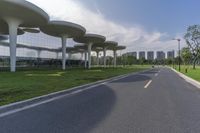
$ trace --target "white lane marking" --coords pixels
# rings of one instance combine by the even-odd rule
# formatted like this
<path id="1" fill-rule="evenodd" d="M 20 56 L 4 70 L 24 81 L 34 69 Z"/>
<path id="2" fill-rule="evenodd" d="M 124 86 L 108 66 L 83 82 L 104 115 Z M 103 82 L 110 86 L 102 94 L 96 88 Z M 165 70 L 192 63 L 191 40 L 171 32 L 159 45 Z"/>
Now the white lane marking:
<path id="1" fill-rule="evenodd" d="M 84 90 L 78 90 L 71 93 L 72 94 L 76 94 L 82 92 Z"/>
<path id="2" fill-rule="evenodd" d="M 145 89 L 149 87 L 149 86 L 152 82 L 152 80 L 150 80 L 144 87 Z"/>
<path id="3" fill-rule="evenodd" d="M 155 76 L 156 78 L 158 75 L 158 73 L 156 73 Z"/>

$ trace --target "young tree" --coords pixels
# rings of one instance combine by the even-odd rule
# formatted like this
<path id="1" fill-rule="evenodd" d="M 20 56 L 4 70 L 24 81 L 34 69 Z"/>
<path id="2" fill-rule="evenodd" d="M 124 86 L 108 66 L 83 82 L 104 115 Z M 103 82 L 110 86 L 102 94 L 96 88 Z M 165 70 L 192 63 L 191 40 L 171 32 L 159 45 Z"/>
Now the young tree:
<path id="1" fill-rule="evenodd" d="M 183 47 L 185 48 L 182 48 L 181 52 L 181 56 L 185 64 L 186 65 L 190 63 L 188 62 L 190 62 L 192 58 L 192 54 L 190 50 L 191 49 L 187 47 Z"/>
<path id="2" fill-rule="evenodd" d="M 140 65 L 144 65 L 146 63 L 146 59 L 143 57 L 139 59 L 139 63 Z"/>
<path id="3" fill-rule="evenodd" d="M 193 60 L 193 69 L 197 68 L 196 67 L 196 64 L 198 60 L 198 59 L 200 56 L 200 25 L 192 25 L 194 26 L 189 26 L 187 30 L 187 32 L 184 37 L 189 48 L 191 52 L 193 57 L 192 56 Z"/>

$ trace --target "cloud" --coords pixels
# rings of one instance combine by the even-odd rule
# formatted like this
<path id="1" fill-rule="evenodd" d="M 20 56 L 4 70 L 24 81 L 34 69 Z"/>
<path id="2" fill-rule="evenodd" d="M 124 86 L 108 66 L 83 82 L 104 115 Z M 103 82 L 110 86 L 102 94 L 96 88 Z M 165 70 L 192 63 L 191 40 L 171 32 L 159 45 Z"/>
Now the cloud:
<path id="1" fill-rule="evenodd" d="M 111 40 L 118 41 L 120 45 L 124 45 L 128 46 L 127 51 L 148 50 L 171 50 L 176 48 L 176 46 L 173 41 L 169 40 L 161 40 L 164 38 L 169 38 L 169 34 L 168 36 L 167 33 L 161 33 L 157 31 L 149 32 L 148 32 L 143 28 L 139 26 L 125 26 L 112 21 L 104 16 L 97 6 L 95 6 L 95 7 L 97 11 L 96 12 L 89 9 L 84 5 L 83 1 L 79 0 L 27 0 L 37 5 L 46 11 L 50 16 L 52 20 L 63 20 L 73 22 L 81 25 L 85 27 L 86 28 L 88 33 L 95 33 L 103 35 L 107 37 L 107 40 Z"/>

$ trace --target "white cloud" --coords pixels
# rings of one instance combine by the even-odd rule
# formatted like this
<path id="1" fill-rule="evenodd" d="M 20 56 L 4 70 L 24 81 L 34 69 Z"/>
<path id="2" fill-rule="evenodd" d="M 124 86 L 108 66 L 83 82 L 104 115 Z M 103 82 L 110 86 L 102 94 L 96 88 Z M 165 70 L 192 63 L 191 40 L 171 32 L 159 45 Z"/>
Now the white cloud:
<path id="1" fill-rule="evenodd" d="M 69 21 L 83 25 L 87 30 L 87 32 L 100 34 L 106 36 L 107 40 L 111 40 L 118 41 L 121 45 L 125 45 L 128 47 L 126 51 L 145 50 L 169 50 L 176 49 L 176 46 L 174 42 L 169 40 L 163 41 L 162 42 L 162 38 L 166 38 L 168 37 L 167 33 L 153 32 L 149 33 L 144 29 L 138 26 L 130 26 L 132 27 L 125 26 L 121 24 L 116 23 L 108 19 L 97 9 L 97 11 L 96 12 L 92 11 L 84 6 L 83 1 L 77 0 L 27 0 L 37 5 L 42 8 L 50 15 L 51 19 L 53 19 Z"/>

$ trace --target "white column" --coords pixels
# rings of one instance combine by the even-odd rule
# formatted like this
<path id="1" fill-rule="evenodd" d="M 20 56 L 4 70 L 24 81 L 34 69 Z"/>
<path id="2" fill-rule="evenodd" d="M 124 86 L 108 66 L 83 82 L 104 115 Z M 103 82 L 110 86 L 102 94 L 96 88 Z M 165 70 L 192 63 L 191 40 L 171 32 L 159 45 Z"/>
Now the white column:
<path id="1" fill-rule="evenodd" d="M 37 50 L 37 58 L 41 58 L 41 53 L 42 51 L 41 50 Z"/>
<path id="2" fill-rule="evenodd" d="M 85 68 L 87 68 L 87 51 L 85 51 Z"/>
<path id="3" fill-rule="evenodd" d="M 97 66 L 99 66 L 99 51 L 96 51 L 97 57 Z"/>
<path id="4" fill-rule="evenodd" d="M 62 36 L 62 69 L 65 70 L 66 70 L 66 39 L 67 41 L 66 36 Z"/>
<path id="5" fill-rule="evenodd" d="M 70 53 L 68 53 L 68 59 L 71 60 L 72 58 L 72 54 Z"/>
<path id="6" fill-rule="evenodd" d="M 88 69 L 91 69 L 91 55 L 92 43 L 88 44 Z"/>
<path id="7" fill-rule="evenodd" d="M 81 53 L 81 61 L 82 61 L 84 57 L 84 53 L 82 51 Z"/>
<path id="8" fill-rule="evenodd" d="M 59 52 L 56 52 L 56 59 L 59 59 Z"/>
<path id="9" fill-rule="evenodd" d="M 114 67 L 118 66 L 117 65 L 117 54 L 116 50 L 113 51 L 114 57 Z"/>
<path id="10" fill-rule="evenodd" d="M 9 33 L 10 49 L 10 70 L 11 72 L 15 72 L 16 70 L 16 48 L 17 38 L 18 26 L 20 25 L 21 21 L 15 19 L 9 18 L 5 18 L 6 23 L 7 22 L 9 29 Z"/>
<path id="11" fill-rule="evenodd" d="M 103 50 L 103 54 L 104 58 L 103 56 L 104 60 L 104 67 L 106 67 L 106 52 L 107 48 L 105 46 Z"/>

